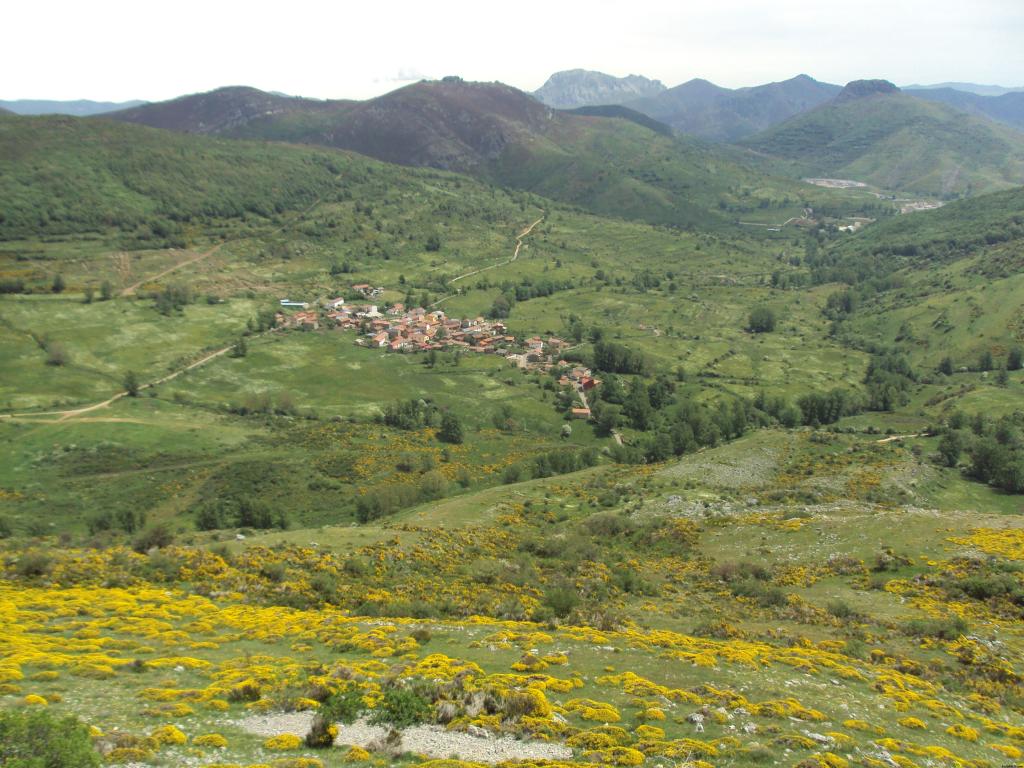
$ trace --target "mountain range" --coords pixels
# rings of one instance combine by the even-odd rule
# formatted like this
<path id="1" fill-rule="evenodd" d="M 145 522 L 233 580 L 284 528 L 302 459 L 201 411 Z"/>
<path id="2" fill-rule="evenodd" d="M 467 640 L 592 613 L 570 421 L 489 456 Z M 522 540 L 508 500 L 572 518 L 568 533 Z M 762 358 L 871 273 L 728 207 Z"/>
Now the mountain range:
<path id="1" fill-rule="evenodd" d="M 981 95 L 952 88 L 934 88 L 920 89 L 904 88 L 904 92 L 926 100 L 939 102 L 980 117 L 984 117 L 1024 130 L 1024 91 L 1012 91 L 998 95 Z"/>
<path id="2" fill-rule="evenodd" d="M 802 172 L 856 179 L 882 188 L 945 198 L 975 194 L 1024 183 L 1024 133 L 964 113 L 949 106 L 908 95 L 886 81 L 853 81 L 833 100 L 743 142 L 745 146 L 764 154 L 790 161 Z"/>
<path id="3" fill-rule="evenodd" d="M 741 188 L 770 190 L 778 199 L 799 197 L 799 183 L 772 177 L 748 167 L 735 149 L 712 147 L 690 137 L 672 135 L 669 129 L 640 114 L 620 107 L 585 108 L 584 113 L 551 109 L 523 91 L 498 83 L 474 83 L 455 80 L 418 82 L 365 102 L 318 102 L 274 96 L 250 89 L 229 88 L 104 115 L 107 119 L 190 133 L 203 133 L 232 138 L 281 141 L 355 151 L 387 162 L 467 173 L 489 183 L 524 189 L 600 213 L 682 226 L 725 221 L 717 211 L 736 197 Z"/>
<path id="4" fill-rule="evenodd" d="M 533 94 L 537 99 L 551 107 L 562 109 L 570 109 L 589 106 L 620 105 L 635 99 L 654 96 L 667 90 L 662 82 L 637 75 L 631 75 L 619 78 L 604 73 L 579 69 L 557 72 L 551 76 L 544 85 Z"/>
<path id="5" fill-rule="evenodd" d="M 0 101 L 0 110 L 7 111 L 17 114 L 28 115 L 61 114 L 77 116 L 86 116 L 105 113 L 145 104 L 146 102 L 138 100 L 123 102 L 105 102 L 86 100 L 57 101 L 53 100 L 29 100 Z"/>
<path id="6" fill-rule="evenodd" d="M 838 86 L 819 82 L 806 75 L 800 75 L 786 81 L 733 90 L 718 86 L 706 80 L 696 79 L 652 96 L 628 102 L 627 106 L 667 124 L 681 132 L 714 141 L 736 141 L 776 125 L 791 117 L 825 103 L 836 96 L 842 89 Z"/>
<path id="7" fill-rule="evenodd" d="M 1024 87 L 1008 87 L 996 85 L 985 85 L 962 82 L 945 82 L 929 85 L 913 84 L 903 86 L 903 90 L 930 90 L 949 89 L 966 92 L 982 96 L 1000 96 L 1008 93 L 1019 92 L 1024 92 Z"/>
<path id="8" fill-rule="evenodd" d="M 596 104 L 623 105 L 668 125 L 677 131 L 713 141 L 735 142 L 772 127 L 829 101 L 840 93 L 842 86 L 818 81 L 805 74 L 784 81 L 735 89 L 726 88 L 703 79 L 694 79 L 666 90 L 659 82 L 636 76 L 621 78 L 583 70 L 570 70 L 554 74 L 534 95 L 551 106 L 566 109 Z M 980 117 L 984 117 L 1019 128 L 1024 128 L 1024 89 L 961 83 L 946 83 L 934 85 L 912 85 L 901 89 L 906 93 L 928 100 L 941 102 Z M 636 83 L 649 83 L 648 93 L 636 94 Z"/>

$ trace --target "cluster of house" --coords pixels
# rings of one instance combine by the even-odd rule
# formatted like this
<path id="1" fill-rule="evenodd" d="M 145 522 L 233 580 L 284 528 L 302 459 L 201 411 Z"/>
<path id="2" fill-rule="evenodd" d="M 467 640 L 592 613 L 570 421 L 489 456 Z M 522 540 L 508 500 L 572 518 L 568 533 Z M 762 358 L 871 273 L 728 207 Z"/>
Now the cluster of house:
<path id="1" fill-rule="evenodd" d="M 560 385 L 575 389 L 585 407 L 585 393 L 599 384 L 588 367 L 570 367 L 560 354 L 572 344 L 554 336 L 534 336 L 519 343 L 502 322 L 483 318 L 450 318 L 440 309 L 429 310 L 419 307 L 409 309 L 399 302 L 381 311 L 376 304 L 349 304 L 342 297 L 321 302 L 320 308 L 310 308 L 310 303 L 283 299 L 275 318 L 276 327 L 315 330 L 324 325 L 340 329 L 350 329 L 358 332 L 355 343 L 359 346 L 401 352 L 459 349 L 470 352 L 502 355 L 511 363 L 524 370 L 547 372 L 555 368 L 567 369 L 559 380 Z M 572 414 L 575 418 L 590 419 L 590 408 L 573 408 Z M 352 286 L 374 291 L 370 286 Z"/>
<path id="2" fill-rule="evenodd" d="M 276 327 L 315 330 L 323 324 L 342 329 L 352 329 L 360 332 L 355 343 L 361 346 L 399 351 L 425 351 L 452 348 L 481 353 L 503 354 L 520 367 L 533 369 L 552 364 L 552 357 L 570 344 L 554 337 L 547 338 L 533 337 L 520 346 L 501 321 L 482 318 L 450 318 L 440 309 L 408 308 L 399 302 L 381 311 L 376 304 L 349 304 L 342 297 L 323 302 L 321 308 L 311 308 L 307 302 L 280 300 L 281 310 L 298 310 L 292 312 L 278 311 L 275 318 Z"/>

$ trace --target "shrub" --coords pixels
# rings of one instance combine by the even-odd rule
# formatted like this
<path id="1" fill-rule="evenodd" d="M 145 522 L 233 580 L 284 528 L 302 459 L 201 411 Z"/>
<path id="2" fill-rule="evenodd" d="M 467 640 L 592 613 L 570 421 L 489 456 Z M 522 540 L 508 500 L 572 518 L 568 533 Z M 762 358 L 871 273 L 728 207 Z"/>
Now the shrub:
<path id="1" fill-rule="evenodd" d="M 55 718 L 45 709 L 34 709 L 26 711 L 0 711 L 0 764 L 6 768 L 95 768 L 101 765 L 100 757 L 93 747 L 87 727 L 73 717 Z"/>
<path id="2" fill-rule="evenodd" d="M 306 735 L 304 740 L 306 747 L 321 749 L 333 746 L 335 738 L 337 737 L 338 731 L 337 726 L 322 712 L 318 712 L 314 717 L 309 731 Z"/>
<path id="3" fill-rule="evenodd" d="M 142 531 L 135 539 L 132 545 L 134 550 L 139 553 L 144 553 L 155 548 L 162 548 L 168 546 L 174 542 L 174 536 L 168 524 L 164 522 L 160 522 L 153 525 Z"/>
<path id="4" fill-rule="evenodd" d="M 15 566 L 15 570 L 16 574 L 22 577 L 28 578 L 44 576 L 49 573 L 53 565 L 51 556 L 45 552 L 35 551 L 30 551 L 21 555 Z"/>
<path id="5" fill-rule="evenodd" d="M 49 343 L 46 348 L 47 354 L 46 364 L 51 366 L 60 367 L 66 365 L 69 361 L 69 355 L 66 349 L 62 344 L 56 343 Z"/>
<path id="6" fill-rule="evenodd" d="M 849 604 L 840 599 L 830 601 L 827 605 L 827 612 L 838 619 L 848 619 L 855 615 L 855 612 Z"/>
<path id="7" fill-rule="evenodd" d="M 219 748 L 223 748 L 227 747 L 227 741 L 225 737 L 216 733 L 211 733 L 194 737 L 192 741 L 193 745 L 198 747 Z"/>
<path id="8" fill-rule="evenodd" d="M 770 308 L 764 307 L 757 307 L 750 313 L 748 321 L 748 328 L 751 332 L 758 333 L 764 333 L 773 331 L 776 326 L 776 318 L 774 313 Z"/>
<path id="9" fill-rule="evenodd" d="M 913 620 L 907 623 L 906 628 L 908 634 L 918 637 L 934 637 L 944 640 L 952 641 L 957 639 L 968 632 L 968 626 L 965 620 L 958 616 L 952 616 L 944 619 L 927 619 Z"/>
<path id="10" fill-rule="evenodd" d="M 391 688 L 384 692 L 383 700 L 371 717 L 371 724 L 386 724 L 396 728 L 403 728 L 425 722 L 430 716 L 433 710 L 426 698 L 416 691 L 412 689 Z"/>
<path id="11" fill-rule="evenodd" d="M 763 583 L 753 579 L 744 579 L 732 583 L 731 591 L 734 596 L 751 598 L 763 607 L 775 607 L 784 605 L 786 601 L 785 593 L 780 588 L 767 586 Z"/>
<path id="12" fill-rule="evenodd" d="M 288 750 L 297 749 L 301 746 L 302 741 L 297 735 L 287 733 L 274 736 L 269 738 L 263 742 L 263 747 L 269 750 Z"/>
<path id="13" fill-rule="evenodd" d="M 149 736 L 157 743 L 163 745 L 184 745 L 187 741 L 187 737 L 181 730 L 172 725 L 165 725 L 153 731 Z"/>
<path id="14" fill-rule="evenodd" d="M 561 618 L 568 616 L 570 612 L 580 604 L 580 598 L 578 592 L 568 581 L 562 581 L 549 586 L 545 593 L 543 602 L 546 607 L 550 609 L 555 616 Z"/>
<path id="15" fill-rule="evenodd" d="M 358 690 L 353 688 L 332 695 L 321 703 L 320 712 L 334 722 L 341 722 L 346 724 L 354 722 L 361 714 L 365 708 L 362 698 Z"/>

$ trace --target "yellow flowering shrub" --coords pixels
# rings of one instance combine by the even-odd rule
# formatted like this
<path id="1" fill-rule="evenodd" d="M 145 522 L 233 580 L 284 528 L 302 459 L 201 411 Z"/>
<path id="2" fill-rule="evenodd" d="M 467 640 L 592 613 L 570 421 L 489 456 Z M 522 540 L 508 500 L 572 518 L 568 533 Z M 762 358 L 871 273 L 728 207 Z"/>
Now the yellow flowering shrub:
<path id="1" fill-rule="evenodd" d="M 608 734 L 590 731 L 583 731 L 565 740 L 568 747 L 590 750 L 598 750 L 616 746 L 618 741 Z"/>
<path id="2" fill-rule="evenodd" d="M 589 699 L 574 699 L 567 702 L 564 707 L 566 712 L 576 714 L 582 719 L 594 722 L 603 722 L 607 723 L 618 722 L 622 719 L 618 710 L 610 704 Z"/>
<path id="3" fill-rule="evenodd" d="M 590 761 L 619 766 L 639 766 L 645 761 L 645 755 L 641 752 L 630 747 L 617 746 L 604 749 L 584 752 L 584 757 Z"/>
<path id="4" fill-rule="evenodd" d="M 210 733 L 197 736 L 192 739 L 192 744 L 198 747 L 217 748 L 223 748 L 227 747 L 228 743 L 226 738 L 220 734 L 216 733 Z"/>
<path id="5" fill-rule="evenodd" d="M 151 732 L 150 736 L 157 744 L 164 745 L 181 745 L 187 743 L 187 737 L 183 732 L 173 725 L 165 725 Z"/>
<path id="6" fill-rule="evenodd" d="M 967 741 L 976 742 L 979 737 L 979 732 L 972 727 L 957 723 L 948 727 L 945 732 L 950 735 Z"/>
<path id="7" fill-rule="evenodd" d="M 665 738 L 665 732 L 662 728 L 645 724 L 638 726 L 635 730 L 635 734 L 639 739 L 648 740 L 660 740 Z"/>
<path id="8" fill-rule="evenodd" d="M 925 730 L 927 727 L 925 723 L 919 719 L 914 717 L 905 717 L 898 720 L 899 724 L 907 728 L 922 730 Z"/>
<path id="9" fill-rule="evenodd" d="M 300 757 L 294 757 L 277 759 L 273 761 L 268 768 L 324 768 L 324 764 L 320 759 L 316 758 L 302 756 Z"/>
<path id="10" fill-rule="evenodd" d="M 150 760 L 153 756 L 152 751 L 137 747 L 121 747 L 111 750 L 105 757 L 105 761 L 109 763 L 116 764 L 142 762 Z"/>
<path id="11" fill-rule="evenodd" d="M 1010 745 L 992 744 L 989 748 L 1011 759 L 1018 760 L 1024 757 L 1024 750 L 1015 746 Z"/>
<path id="12" fill-rule="evenodd" d="M 366 761 L 371 759 L 371 754 L 365 749 L 361 747 L 353 745 L 346 752 L 344 758 L 345 762 L 357 762 Z"/>
<path id="13" fill-rule="evenodd" d="M 29 694 L 23 698 L 23 704 L 30 706 L 48 706 L 48 702 L 44 697 L 34 694 Z"/>
<path id="14" fill-rule="evenodd" d="M 858 719 L 848 719 L 843 721 L 843 727 L 853 730 L 873 733 L 877 735 L 882 735 L 886 732 L 882 727 L 870 724 L 866 721 Z"/>
<path id="15" fill-rule="evenodd" d="M 298 749 L 302 744 L 302 739 L 294 734 L 287 733 L 274 736 L 267 739 L 263 742 L 263 747 L 270 750 L 289 750 Z"/>

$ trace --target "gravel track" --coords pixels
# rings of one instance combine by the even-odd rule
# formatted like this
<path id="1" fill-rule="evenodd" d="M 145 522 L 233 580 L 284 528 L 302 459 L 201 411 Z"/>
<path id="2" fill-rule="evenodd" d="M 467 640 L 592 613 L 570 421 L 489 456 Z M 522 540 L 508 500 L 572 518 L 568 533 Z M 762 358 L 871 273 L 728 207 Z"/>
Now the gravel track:
<path id="1" fill-rule="evenodd" d="M 506 736 L 485 738 L 461 732 L 449 731 L 437 725 L 421 725 L 407 728 L 401 731 L 400 751 L 421 754 L 436 758 L 456 757 L 463 760 L 494 764 L 509 760 L 566 760 L 572 758 L 572 750 L 564 745 L 535 741 L 525 741 Z M 308 732 L 313 716 L 310 711 L 251 716 L 232 723 L 249 733 L 266 737 L 289 733 L 302 736 Z M 371 725 L 364 719 L 348 725 L 338 724 L 339 732 L 334 744 L 367 747 L 383 741 L 389 731 L 386 727 Z"/>

